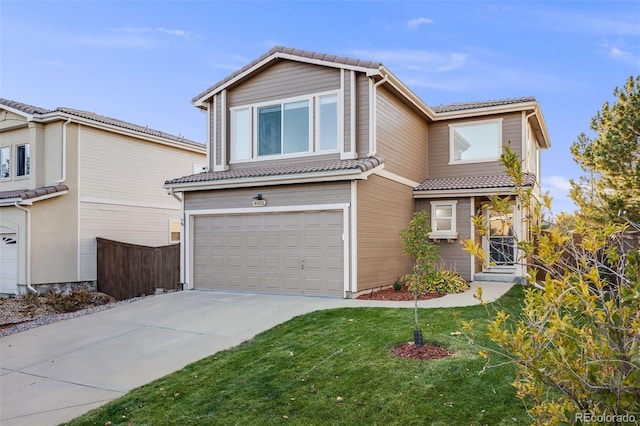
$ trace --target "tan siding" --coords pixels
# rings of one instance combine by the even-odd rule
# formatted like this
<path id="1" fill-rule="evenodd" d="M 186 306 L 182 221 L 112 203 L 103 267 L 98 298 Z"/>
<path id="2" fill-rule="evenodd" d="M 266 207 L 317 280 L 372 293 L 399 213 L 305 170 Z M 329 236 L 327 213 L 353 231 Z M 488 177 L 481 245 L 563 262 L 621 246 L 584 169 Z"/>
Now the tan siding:
<path id="1" fill-rule="evenodd" d="M 329 183 L 282 185 L 278 186 L 220 190 L 214 191 L 202 191 L 185 193 L 185 210 L 239 208 L 251 208 L 254 195 L 260 193 L 267 202 L 269 207 L 282 206 L 344 203 L 348 203 L 350 199 L 350 182 L 334 182 Z"/>
<path id="2" fill-rule="evenodd" d="M 353 123 L 351 123 L 351 72 L 346 70 L 344 72 L 343 89 L 344 87 L 343 96 L 343 113 L 344 119 L 343 132 L 344 148 L 344 152 L 349 152 L 351 149 L 351 130 Z"/>
<path id="3" fill-rule="evenodd" d="M 400 229 L 410 220 L 414 210 L 414 202 L 412 196 L 412 188 L 372 174 L 367 181 L 357 181 L 357 248 L 358 268 L 357 291 L 360 291 L 393 284 L 401 275 L 411 272 L 411 259 L 402 253 L 401 240 L 399 234 Z"/>
<path id="4" fill-rule="evenodd" d="M 96 237 L 104 238 L 127 243 L 150 246 L 159 246 L 169 244 L 169 220 L 180 220 L 180 210 L 179 205 L 176 201 L 174 208 L 151 208 L 80 202 L 80 238 L 79 242 L 80 258 L 80 270 L 81 280 L 97 280 L 97 254 Z"/>
<path id="5" fill-rule="evenodd" d="M 440 255 L 445 268 L 451 270 L 458 272 L 464 279 L 469 281 L 471 279 L 470 272 L 472 259 L 470 255 L 463 251 L 461 241 L 471 238 L 471 198 L 457 199 L 456 210 L 456 224 L 458 235 L 458 239 L 451 243 L 444 241 L 439 241 L 438 244 L 440 248 Z M 431 215 L 431 201 L 443 201 L 448 199 L 429 200 L 421 199 L 416 201 L 416 211 L 426 210 Z"/>
<path id="6" fill-rule="evenodd" d="M 361 158 L 362 157 L 366 156 L 369 151 L 369 78 L 362 74 L 358 74 L 356 81 L 356 95 L 357 99 L 356 112 L 356 124 L 357 128 L 356 137 L 356 150 Z"/>
<path id="7" fill-rule="evenodd" d="M 340 89 L 340 73 L 338 69 L 291 61 L 281 61 L 268 68 L 237 86 L 228 91 L 228 107 L 238 106 L 304 95 L 312 93 Z"/>
<path id="8" fill-rule="evenodd" d="M 340 160 L 340 154 L 336 153 L 334 154 L 323 154 L 292 158 L 276 158 L 238 163 L 232 165 L 232 169 L 243 169 L 263 167 L 272 167 L 284 165 L 299 164 L 307 162 L 325 161 Z"/>
<path id="9" fill-rule="evenodd" d="M 429 178 L 444 177 L 499 174 L 505 172 L 499 161 L 489 162 L 458 164 L 460 165 L 449 165 L 449 124 L 453 124 L 468 121 L 479 121 L 478 117 L 468 120 L 454 120 L 434 123 L 430 126 L 429 135 L 428 162 Z M 520 113 L 514 113 L 502 116 L 490 116 L 482 118 L 489 120 L 502 117 L 502 141 L 504 146 L 510 145 L 513 151 L 520 155 L 522 150 L 522 117 Z"/>
<path id="10" fill-rule="evenodd" d="M 421 183 L 426 177 L 427 141 L 428 125 L 424 118 L 420 116 L 386 90 L 378 88 L 377 92 L 376 121 L 377 154 L 385 159 L 385 170 L 395 173 Z"/>
<path id="11" fill-rule="evenodd" d="M 125 200 L 137 203 L 149 203 L 174 209 L 178 202 L 168 195 L 163 185 L 166 180 L 192 174 L 193 170 L 193 163 L 202 164 L 205 160 L 204 154 L 190 152 L 175 148 L 102 131 L 95 129 L 84 127 L 81 134 L 80 163 L 80 196 L 120 202 Z"/>

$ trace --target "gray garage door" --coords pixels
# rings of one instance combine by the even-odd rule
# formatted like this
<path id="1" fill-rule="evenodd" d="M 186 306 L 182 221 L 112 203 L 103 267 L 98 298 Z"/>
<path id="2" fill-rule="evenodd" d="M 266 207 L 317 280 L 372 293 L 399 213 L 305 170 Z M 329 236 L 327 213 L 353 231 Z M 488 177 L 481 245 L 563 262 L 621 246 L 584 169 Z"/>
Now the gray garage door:
<path id="1" fill-rule="evenodd" d="M 343 296 L 343 228 L 342 211 L 311 211 L 262 214 L 196 216 L 194 222 L 194 288 L 264 292 Z"/>

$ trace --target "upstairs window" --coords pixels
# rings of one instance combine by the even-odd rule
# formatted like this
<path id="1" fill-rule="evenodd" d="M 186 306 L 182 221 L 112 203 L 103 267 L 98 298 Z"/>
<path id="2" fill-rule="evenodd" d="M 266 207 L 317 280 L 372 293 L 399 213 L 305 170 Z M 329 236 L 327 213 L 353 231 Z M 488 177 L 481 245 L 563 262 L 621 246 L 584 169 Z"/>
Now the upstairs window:
<path id="1" fill-rule="evenodd" d="M 16 148 L 16 176 L 20 177 L 24 176 L 28 176 L 30 173 L 30 148 L 28 143 L 23 145 L 18 145 Z"/>
<path id="2" fill-rule="evenodd" d="M 338 94 L 312 95 L 306 97 L 241 107 L 231 109 L 231 161 L 244 161 L 273 156 L 296 156 L 319 152 L 334 152 L 338 150 Z"/>
<path id="3" fill-rule="evenodd" d="M 11 151 L 11 147 L 2 147 L 0 150 L 0 179 L 9 179 L 11 176 L 11 161 L 10 157 Z"/>
<path id="4" fill-rule="evenodd" d="M 454 164 L 472 162 L 478 162 L 495 161 L 499 159 L 501 154 L 502 140 L 502 119 L 499 120 L 454 124 L 449 125 L 450 131 L 450 164 Z"/>

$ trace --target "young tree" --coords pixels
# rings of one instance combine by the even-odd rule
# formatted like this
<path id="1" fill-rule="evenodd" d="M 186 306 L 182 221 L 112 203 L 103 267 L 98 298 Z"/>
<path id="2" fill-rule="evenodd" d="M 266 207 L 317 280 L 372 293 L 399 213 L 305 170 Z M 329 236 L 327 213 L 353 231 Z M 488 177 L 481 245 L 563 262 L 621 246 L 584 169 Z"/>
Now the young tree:
<path id="1" fill-rule="evenodd" d="M 607 423 L 619 424 L 632 418 L 640 419 L 640 251 L 623 224 L 603 223 L 597 228 L 578 217 L 561 216 L 557 225 L 548 231 L 535 221 L 531 228 L 535 243 L 523 240 L 517 243 L 522 255 L 517 261 L 528 265 L 528 280 L 522 313 L 516 317 L 498 309 L 489 328 L 489 337 L 501 347 L 500 353 L 516 366 L 515 386 L 519 397 L 525 401 L 536 424 L 574 424 L 577 420 L 602 419 Z M 517 155 L 507 148 L 502 158 L 503 165 L 514 181 L 514 187 L 530 221 L 549 207 L 550 200 L 547 196 L 538 201 L 523 185 L 521 165 Z M 472 241 L 467 241 L 464 248 L 471 253 L 481 255 L 480 247 Z M 500 200 L 492 200 L 492 208 L 500 209 Z M 473 324 L 462 325 L 473 334 Z M 476 296 L 481 299 L 481 291 Z"/>
<path id="2" fill-rule="evenodd" d="M 578 135 L 578 140 L 571 145 L 571 152 L 575 160 L 587 174 L 576 182 L 572 180 L 572 197 L 580 209 L 579 216 L 596 224 L 604 222 L 620 222 L 618 215 L 619 211 L 626 211 L 630 220 L 634 222 L 640 222 L 640 77 L 629 77 L 622 89 L 616 87 L 613 93 L 617 100 L 612 104 L 605 102 L 601 110 L 592 118 L 590 128 L 598 135 L 593 139 L 584 134 Z"/>
<path id="3" fill-rule="evenodd" d="M 422 340 L 418 322 L 418 298 L 419 294 L 426 291 L 438 278 L 438 273 L 437 266 L 440 260 L 439 251 L 439 247 L 428 238 L 431 231 L 430 223 L 428 214 L 424 211 L 419 211 L 413 214 L 411 221 L 399 232 L 402 239 L 403 252 L 411 257 L 413 264 L 412 273 L 402 277 L 402 280 L 408 284 L 408 288 L 414 293 L 414 318 L 415 322 L 414 337 L 414 341 L 418 347 L 422 345 Z"/>

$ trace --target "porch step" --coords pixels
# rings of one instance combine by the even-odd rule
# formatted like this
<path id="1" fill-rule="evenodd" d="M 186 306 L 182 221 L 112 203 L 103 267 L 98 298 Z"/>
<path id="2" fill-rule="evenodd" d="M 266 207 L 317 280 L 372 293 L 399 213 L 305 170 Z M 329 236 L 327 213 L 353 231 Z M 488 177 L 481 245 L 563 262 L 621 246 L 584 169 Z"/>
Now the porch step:
<path id="1" fill-rule="evenodd" d="M 500 282 L 509 283 L 513 283 L 517 281 L 519 277 L 511 273 L 490 273 L 484 272 L 482 273 L 478 273 L 474 274 L 474 281 Z"/>

